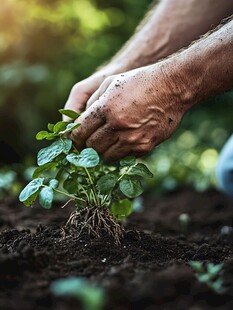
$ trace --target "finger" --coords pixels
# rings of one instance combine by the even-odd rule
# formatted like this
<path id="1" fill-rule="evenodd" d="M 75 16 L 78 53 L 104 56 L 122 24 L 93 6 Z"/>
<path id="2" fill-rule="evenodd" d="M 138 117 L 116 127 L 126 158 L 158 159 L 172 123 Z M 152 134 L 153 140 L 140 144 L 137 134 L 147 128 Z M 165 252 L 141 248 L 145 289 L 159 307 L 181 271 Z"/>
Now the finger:
<path id="1" fill-rule="evenodd" d="M 129 155 L 130 153 L 130 146 L 123 146 L 119 143 L 121 142 L 117 142 L 117 143 L 111 146 L 108 150 L 104 152 L 102 156 L 104 161 L 107 162 L 112 162 L 117 161 Z"/>
<path id="2" fill-rule="evenodd" d="M 87 100 L 90 98 L 91 94 L 90 94 L 86 92 L 82 92 L 82 90 L 80 86 L 74 86 L 72 90 L 66 103 L 64 108 L 67 109 L 72 110 L 78 113 L 80 113 L 84 111 L 85 109 Z M 70 121 L 70 118 L 64 115 L 63 116 L 63 120 L 66 121 Z"/>
<path id="3" fill-rule="evenodd" d="M 74 85 L 71 91 L 68 99 L 65 105 L 65 109 L 75 110 L 78 114 L 79 113 L 83 112 L 86 108 L 86 106 L 87 102 L 92 95 L 98 88 L 101 84 L 105 76 L 101 76 L 97 75 L 96 76 L 92 76 Z M 63 120 L 70 120 L 67 116 L 63 116 Z"/>
<path id="4" fill-rule="evenodd" d="M 119 141 L 115 144 L 114 144 L 108 149 L 103 153 L 103 157 L 104 161 L 109 162 L 111 162 L 119 160 L 127 156 L 131 156 L 140 157 L 144 156 L 150 152 L 153 148 L 153 144 L 151 143 L 144 143 L 132 145 L 133 144 L 125 144 L 125 142 L 122 146 L 122 142 Z"/>
<path id="5" fill-rule="evenodd" d="M 148 155 L 149 152 L 153 149 L 154 145 L 150 142 L 148 143 L 144 143 L 138 144 L 133 146 L 131 151 L 129 155 L 132 156 L 139 158 L 144 157 L 142 156 Z"/>
<path id="6" fill-rule="evenodd" d="M 115 77 L 116 76 L 111 76 L 109 77 L 108 77 L 92 95 L 89 99 L 86 105 L 87 108 L 89 108 L 94 102 L 100 98 L 100 96 L 104 94 L 104 93 L 107 89 Z"/>
<path id="7" fill-rule="evenodd" d="M 86 107 L 87 109 L 95 102 L 99 99 L 101 95 L 100 94 L 101 90 L 100 88 L 96 90 L 92 95 L 87 102 Z"/>
<path id="8" fill-rule="evenodd" d="M 139 158 L 143 157 L 149 153 L 145 152 L 139 152 L 133 151 L 129 153 L 129 155 L 134 157 Z"/>
<path id="9" fill-rule="evenodd" d="M 77 94 L 73 94 L 71 93 L 70 97 L 69 97 L 65 106 L 65 108 L 76 111 L 78 113 L 80 113 L 84 111 L 85 109 L 86 103 L 88 99 L 89 99 L 91 95 L 87 93 L 85 93 L 77 92 Z"/>
<path id="10" fill-rule="evenodd" d="M 81 149 L 85 147 L 86 141 L 97 129 L 106 123 L 106 120 L 104 112 L 104 106 L 101 106 L 98 101 L 94 104 L 81 115 L 75 122 L 79 124 L 80 124 L 80 126 L 72 131 L 71 134 L 71 139 L 73 140 L 74 144 L 74 145 L 77 149 Z"/>
<path id="11" fill-rule="evenodd" d="M 104 153 L 104 152 L 114 144 L 116 144 L 118 140 L 118 136 L 117 133 L 109 128 L 108 125 L 105 125 L 101 127 L 96 131 L 88 138 L 86 142 L 86 146 L 89 147 L 93 148 L 100 154 Z"/>

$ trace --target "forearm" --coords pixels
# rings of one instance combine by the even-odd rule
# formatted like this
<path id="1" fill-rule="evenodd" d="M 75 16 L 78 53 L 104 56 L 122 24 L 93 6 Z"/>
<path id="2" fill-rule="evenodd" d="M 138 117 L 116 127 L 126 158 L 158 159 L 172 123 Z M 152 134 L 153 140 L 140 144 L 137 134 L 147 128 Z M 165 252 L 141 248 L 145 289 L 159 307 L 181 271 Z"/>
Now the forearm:
<path id="1" fill-rule="evenodd" d="M 166 80 L 175 96 L 180 99 L 180 103 L 187 109 L 199 102 L 207 98 L 224 92 L 233 89 L 233 18 L 231 17 L 229 21 L 219 29 L 202 38 L 185 50 L 172 56 L 166 60 L 161 62 L 161 65 L 166 76 Z"/>
<path id="2" fill-rule="evenodd" d="M 159 60 L 171 54 L 188 45 L 194 40 L 215 26 L 217 26 L 223 18 L 233 13 L 233 2 L 228 0 L 215 1 L 213 0 L 162 0 L 158 5 L 153 8 L 138 28 L 134 36 L 126 44 L 116 56 L 104 67 L 109 68 L 115 68 L 116 73 L 130 70 L 139 67 L 154 63 Z"/>

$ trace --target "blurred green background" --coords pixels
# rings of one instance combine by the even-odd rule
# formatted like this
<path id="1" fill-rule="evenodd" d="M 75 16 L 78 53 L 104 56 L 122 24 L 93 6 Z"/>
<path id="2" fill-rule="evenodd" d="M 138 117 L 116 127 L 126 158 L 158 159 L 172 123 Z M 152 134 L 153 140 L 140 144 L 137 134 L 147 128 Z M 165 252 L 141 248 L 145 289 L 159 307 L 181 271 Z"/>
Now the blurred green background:
<path id="1" fill-rule="evenodd" d="M 111 57 L 133 33 L 136 26 L 153 0 L 136 1 L 131 0 L 1 0 L 0 15 L 0 145 L 1 149 L 0 162 L 2 167 L 8 163 L 18 161 L 23 162 L 25 158 L 34 157 L 37 151 L 42 145 L 34 139 L 36 131 L 43 130 L 48 122 L 56 122 L 60 116 L 57 112 L 57 108 L 62 108 L 69 94 L 70 90 L 75 83 L 90 75 L 96 68 Z M 214 98 L 190 111 L 184 119 L 181 126 L 173 138 L 156 148 L 147 160 L 151 168 L 155 173 L 155 177 L 149 185 L 161 189 L 171 189 L 181 184 L 190 184 L 201 190 L 214 183 L 213 173 L 219 151 L 227 138 L 233 130 L 232 114 L 233 98 L 232 92 L 224 95 Z"/>

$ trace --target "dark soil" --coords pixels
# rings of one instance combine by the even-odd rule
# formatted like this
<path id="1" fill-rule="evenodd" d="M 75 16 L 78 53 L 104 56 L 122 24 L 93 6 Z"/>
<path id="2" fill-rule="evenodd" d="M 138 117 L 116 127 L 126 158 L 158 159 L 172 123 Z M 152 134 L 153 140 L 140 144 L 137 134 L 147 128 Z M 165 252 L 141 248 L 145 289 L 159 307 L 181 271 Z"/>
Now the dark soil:
<path id="1" fill-rule="evenodd" d="M 71 275 L 85 277 L 92 282 L 96 282 L 105 289 L 107 296 L 105 309 L 114 310 L 144 309 L 148 310 L 161 309 L 198 310 L 203 309 L 233 309 L 233 233 L 223 234 L 221 230 L 223 226 L 232 226 L 233 218 L 233 202 L 217 192 L 213 190 L 202 193 L 198 193 L 190 189 L 184 189 L 169 194 L 162 198 L 147 196 L 144 200 L 145 209 L 143 213 L 132 215 L 125 225 L 128 231 L 120 246 L 115 245 L 109 238 L 91 239 L 85 236 L 78 240 L 69 236 L 64 238 L 62 228 L 73 209 L 70 205 L 62 210 L 58 205 L 51 211 L 45 210 L 37 206 L 33 209 L 24 207 L 13 200 L 0 204 L 0 310 L 37 310 L 48 309 L 65 310 L 82 309 L 78 301 L 70 298 L 54 297 L 50 292 L 49 288 L 51 281 Z M 207 286 L 198 282 L 188 262 L 192 260 L 217 263 L 225 262 L 222 276 L 226 290 L 225 294 L 219 295 L 210 290 Z M 192 219 L 188 230 L 185 235 L 180 232 L 178 217 L 182 213 L 188 213 Z"/>

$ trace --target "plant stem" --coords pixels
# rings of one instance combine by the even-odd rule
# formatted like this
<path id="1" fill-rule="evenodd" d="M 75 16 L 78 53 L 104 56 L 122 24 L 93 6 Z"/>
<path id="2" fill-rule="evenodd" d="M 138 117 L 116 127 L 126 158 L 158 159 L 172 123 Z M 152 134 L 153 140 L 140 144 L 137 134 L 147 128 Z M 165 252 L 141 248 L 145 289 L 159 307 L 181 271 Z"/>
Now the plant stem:
<path id="1" fill-rule="evenodd" d="M 55 189 L 53 190 L 68 197 L 73 199 L 74 200 L 78 200 L 86 203 L 86 201 L 85 200 L 72 195 L 68 194 L 67 193 L 57 189 Z"/>
<path id="2" fill-rule="evenodd" d="M 110 197 L 112 191 L 106 195 L 105 196 L 102 202 L 102 204 L 103 206 Z"/>
<path id="3" fill-rule="evenodd" d="M 81 183 L 78 184 L 81 186 L 81 187 L 83 191 L 87 198 L 87 199 L 89 203 L 89 196 L 87 192 Z"/>
<path id="4" fill-rule="evenodd" d="M 69 176 L 73 176 L 72 175 L 68 169 L 63 165 L 63 169 L 67 172 Z"/>
<path id="5" fill-rule="evenodd" d="M 87 175 L 89 179 L 91 186 L 92 187 L 94 196 L 96 201 L 97 207 L 100 207 L 100 204 L 98 194 L 97 194 L 95 186 L 92 178 L 87 168 L 84 168 Z"/>
<path id="6" fill-rule="evenodd" d="M 122 179 L 124 175 L 128 173 L 131 169 L 133 167 L 128 167 L 124 173 L 118 178 L 117 182 L 118 182 Z"/>

